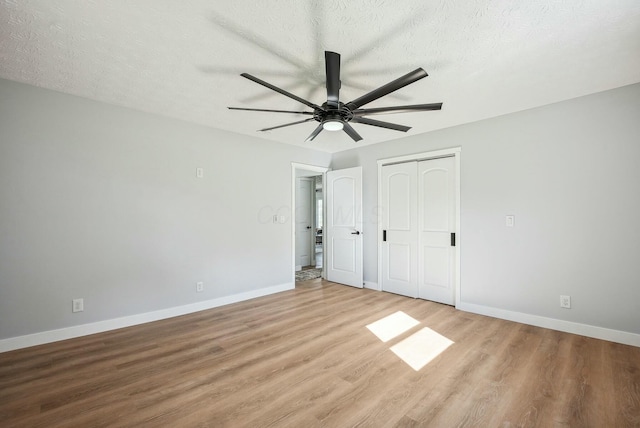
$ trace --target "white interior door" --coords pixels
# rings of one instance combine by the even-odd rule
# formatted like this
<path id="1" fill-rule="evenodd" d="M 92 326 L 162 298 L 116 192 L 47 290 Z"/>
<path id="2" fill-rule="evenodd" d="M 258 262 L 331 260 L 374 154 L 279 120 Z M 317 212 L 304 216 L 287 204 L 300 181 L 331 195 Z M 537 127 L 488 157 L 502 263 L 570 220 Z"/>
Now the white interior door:
<path id="1" fill-rule="evenodd" d="M 448 157 L 418 162 L 418 186 L 419 238 L 419 270 L 418 274 L 419 290 L 419 297 L 425 299 L 452 305 L 455 303 L 455 248 L 451 234 L 456 232 L 455 161 L 454 157 Z"/>
<path id="2" fill-rule="evenodd" d="M 382 227 L 383 231 L 382 254 L 382 271 L 381 286 L 382 290 L 416 298 L 418 294 L 418 270 L 417 266 L 418 258 L 417 173 L 417 162 L 408 162 L 394 165 L 382 166 Z"/>
<path id="3" fill-rule="evenodd" d="M 346 169 L 327 172 L 326 177 L 325 202 L 327 208 L 325 245 L 326 253 L 326 274 L 327 280 L 356 287 L 363 288 L 362 243 L 362 167 L 355 167 Z"/>
<path id="4" fill-rule="evenodd" d="M 312 226 L 313 222 L 312 215 L 313 192 L 312 192 L 314 181 L 309 178 L 296 178 L 296 205 L 295 220 L 296 218 L 295 237 L 296 270 L 301 270 L 302 267 L 310 265 L 312 261 Z"/>

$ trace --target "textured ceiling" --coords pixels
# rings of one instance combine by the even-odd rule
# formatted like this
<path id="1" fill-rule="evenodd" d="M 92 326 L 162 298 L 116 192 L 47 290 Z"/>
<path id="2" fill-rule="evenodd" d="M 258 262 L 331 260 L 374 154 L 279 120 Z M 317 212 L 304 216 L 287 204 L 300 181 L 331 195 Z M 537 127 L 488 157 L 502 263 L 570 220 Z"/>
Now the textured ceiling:
<path id="1" fill-rule="evenodd" d="M 487 118 L 630 84 L 640 82 L 640 0 L 584 0 L 580 1 L 400 0 L 249 1 L 89 0 L 0 0 L 0 77 L 105 102 L 254 136 L 334 152 Z M 428 72 L 430 76 L 366 106 L 444 102 L 443 111 L 378 115 L 374 118 L 412 126 L 408 134 L 359 124 L 353 125 L 365 140 L 355 143 L 343 132 L 323 132 L 312 142 L 303 142 L 317 124 L 312 122 L 266 132 L 255 130 L 304 119 L 296 115 L 226 110 L 228 106 L 301 110 L 305 106 L 239 76 L 245 71 L 320 105 L 326 98 L 323 50 L 334 50 L 342 55 L 342 102 L 351 100 L 420 66 Z"/>

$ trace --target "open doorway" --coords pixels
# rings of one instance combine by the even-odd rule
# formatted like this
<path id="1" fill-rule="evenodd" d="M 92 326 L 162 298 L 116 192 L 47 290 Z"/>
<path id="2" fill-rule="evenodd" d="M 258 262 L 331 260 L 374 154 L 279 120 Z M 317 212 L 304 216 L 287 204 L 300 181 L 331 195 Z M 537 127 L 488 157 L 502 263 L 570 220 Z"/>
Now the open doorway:
<path id="1" fill-rule="evenodd" d="M 293 164 L 292 183 L 293 214 L 292 218 L 293 248 L 293 267 L 295 281 L 300 281 L 324 277 L 324 218 L 325 214 L 324 201 L 324 174 L 328 168 L 297 164 Z"/>

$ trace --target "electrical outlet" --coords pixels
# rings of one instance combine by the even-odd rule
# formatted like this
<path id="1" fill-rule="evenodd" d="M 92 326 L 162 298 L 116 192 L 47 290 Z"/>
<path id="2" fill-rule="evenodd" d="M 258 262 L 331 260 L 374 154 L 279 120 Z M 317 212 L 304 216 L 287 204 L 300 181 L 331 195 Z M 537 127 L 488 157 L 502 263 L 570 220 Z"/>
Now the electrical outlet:
<path id="1" fill-rule="evenodd" d="M 204 174 L 203 168 L 196 168 L 196 177 L 199 178 L 203 178 Z"/>
<path id="2" fill-rule="evenodd" d="M 197 282 L 196 285 L 196 291 L 199 292 L 203 292 L 204 290 L 204 286 L 203 282 Z"/>
<path id="3" fill-rule="evenodd" d="M 561 295 L 560 298 L 560 307 L 563 308 L 567 308 L 567 309 L 571 308 L 571 300 L 570 296 L 565 295 Z"/>
<path id="4" fill-rule="evenodd" d="M 84 311 L 84 303 L 82 298 L 78 298 L 80 299 L 73 299 L 72 302 L 72 311 L 73 313 L 80 312 Z"/>

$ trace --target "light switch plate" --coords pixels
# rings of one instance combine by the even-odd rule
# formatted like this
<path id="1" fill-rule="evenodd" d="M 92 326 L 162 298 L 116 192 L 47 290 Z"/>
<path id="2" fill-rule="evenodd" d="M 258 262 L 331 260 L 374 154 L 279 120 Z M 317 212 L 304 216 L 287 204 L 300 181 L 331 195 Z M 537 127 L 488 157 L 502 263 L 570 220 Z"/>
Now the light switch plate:
<path id="1" fill-rule="evenodd" d="M 515 216 L 513 215 L 507 215 L 506 218 L 506 226 L 509 227 L 514 227 L 515 223 Z"/>

